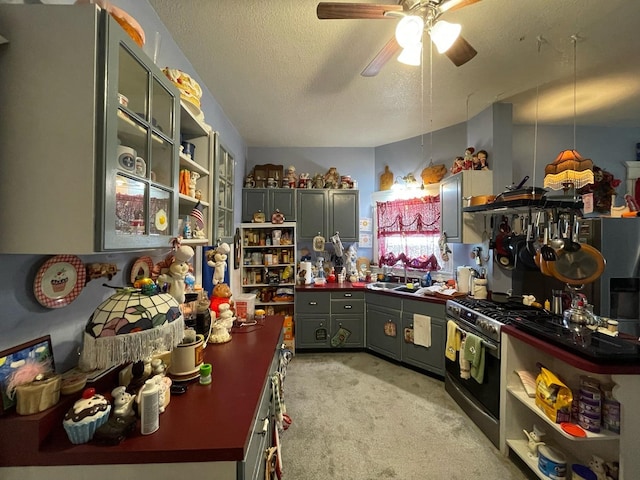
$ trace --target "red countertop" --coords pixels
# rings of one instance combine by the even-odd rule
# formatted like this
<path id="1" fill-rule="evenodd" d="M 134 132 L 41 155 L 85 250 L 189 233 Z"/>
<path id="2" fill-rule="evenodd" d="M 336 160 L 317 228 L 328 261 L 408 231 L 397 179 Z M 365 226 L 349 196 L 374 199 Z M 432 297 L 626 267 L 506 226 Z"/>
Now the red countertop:
<path id="1" fill-rule="evenodd" d="M 92 444 L 74 445 L 70 443 L 62 426 L 62 418 L 71 399 L 63 396 L 61 404 L 37 415 L 21 416 L 14 413 L 0 419 L 0 466 L 118 464 L 219 461 L 241 461 L 244 457 L 264 384 L 282 331 L 283 316 L 266 317 L 262 325 L 234 329 L 229 343 L 208 345 L 205 350 L 205 362 L 213 364 L 212 383 L 206 387 L 193 382 L 183 396 L 172 395 L 170 403 L 160 417 L 160 429 L 148 436 L 141 435 L 138 427 L 133 435 L 117 446 L 101 446 Z"/>
<path id="2" fill-rule="evenodd" d="M 440 304 L 445 304 L 448 298 L 441 296 L 420 296 L 380 289 L 374 290 L 368 290 L 362 282 L 354 284 L 347 282 L 341 284 L 335 283 L 329 283 L 317 286 L 313 284 L 307 285 L 299 285 L 295 287 L 296 292 L 315 291 L 368 291 L 382 295 L 386 295 L 409 300 L 425 301 L 426 302 Z M 398 284 L 400 287 L 402 284 Z"/>
<path id="3" fill-rule="evenodd" d="M 514 337 L 536 348 L 561 360 L 570 365 L 588 372 L 599 374 L 611 374 L 634 375 L 640 374 L 640 364 L 599 364 L 573 354 L 557 346 L 530 335 L 510 325 L 505 325 L 501 327 L 501 332 Z"/>

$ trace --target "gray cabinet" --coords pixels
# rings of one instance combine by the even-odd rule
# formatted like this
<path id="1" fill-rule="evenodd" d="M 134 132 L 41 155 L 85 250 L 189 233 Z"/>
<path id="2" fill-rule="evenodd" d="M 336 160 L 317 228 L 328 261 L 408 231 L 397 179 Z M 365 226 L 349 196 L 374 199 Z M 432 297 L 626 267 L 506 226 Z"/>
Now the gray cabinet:
<path id="1" fill-rule="evenodd" d="M 260 211 L 264 212 L 269 222 L 272 214 L 277 208 L 284 216 L 286 221 L 296 221 L 296 189 L 267 188 L 244 188 L 242 191 L 242 222 L 251 222 L 255 212 Z"/>
<path id="2" fill-rule="evenodd" d="M 298 241 L 310 241 L 319 233 L 328 238 L 333 235 L 336 231 L 340 233 L 340 237 L 343 242 L 357 242 L 359 238 L 359 190 L 342 189 L 334 190 L 305 189 L 297 191 L 296 200 L 298 216 L 299 216 L 298 235 Z"/>
<path id="3" fill-rule="evenodd" d="M 492 171 L 483 171 L 467 170 L 448 177 L 440 183 L 441 217 L 441 232 L 445 233 L 449 242 L 456 243 L 482 243 L 483 216 L 462 212 L 465 198 L 477 195 L 488 195 L 493 193 Z"/>
<path id="4" fill-rule="evenodd" d="M 402 299 L 393 297 L 366 293 L 366 345 L 368 349 L 398 361 L 401 360 L 402 324 Z"/>
<path id="5" fill-rule="evenodd" d="M 0 158 L 5 159 L 0 183 L 1 223 L 7 227 L 0 239 L 0 253 L 46 254 L 57 253 L 88 254 L 103 251 L 166 247 L 178 231 L 178 196 L 179 92 L 159 69 L 106 11 L 90 4 L 69 6 L 51 5 L 0 5 L 0 30 L 12 40 L 0 57 L 0 109 L 4 118 L 11 118 L 0 130 Z M 70 64 L 70 46 L 73 46 L 73 59 Z"/>
<path id="6" fill-rule="evenodd" d="M 402 361 L 406 363 L 429 371 L 444 376 L 444 351 L 446 339 L 446 334 L 445 309 L 443 305 L 417 301 L 403 300 L 402 321 L 403 338 L 402 347 Z M 430 317 L 431 339 L 431 345 L 427 347 L 415 344 L 410 341 L 411 335 L 405 335 L 406 328 L 412 333 L 414 326 L 414 314 L 426 315 Z"/>
<path id="7" fill-rule="evenodd" d="M 305 292 L 297 291 L 295 299 L 295 329 L 296 349 L 321 348 L 364 348 L 364 292 L 341 291 L 331 292 Z"/>

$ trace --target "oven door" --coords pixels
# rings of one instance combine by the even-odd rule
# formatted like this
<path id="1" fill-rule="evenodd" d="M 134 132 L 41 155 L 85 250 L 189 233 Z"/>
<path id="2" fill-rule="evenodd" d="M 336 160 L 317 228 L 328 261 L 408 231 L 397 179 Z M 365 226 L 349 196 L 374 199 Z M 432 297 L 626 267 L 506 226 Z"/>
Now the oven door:
<path id="1" fill-rule="evenodd" d="M 450 318 L 457 324 L 459 330 L 464 334 L 468 331 L 483 338 L 485 345 L 485 370 L 483 383 L 478 383 L 474 378 L 462 379 L 460 375 L 459 352 L 455 362 L 445 358 L 445 387 L 454 387 L 457 392 L 465 397 L 474 407 L 483 411 L 495 419 L 499 419 L 500 387 L 500 344 L 464 327 L 460 322 Z"/>

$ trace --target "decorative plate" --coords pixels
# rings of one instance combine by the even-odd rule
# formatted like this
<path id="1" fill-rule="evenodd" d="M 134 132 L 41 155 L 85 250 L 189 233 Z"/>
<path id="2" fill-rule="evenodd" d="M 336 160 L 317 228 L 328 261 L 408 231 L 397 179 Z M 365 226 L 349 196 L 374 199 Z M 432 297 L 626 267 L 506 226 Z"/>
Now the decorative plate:
<path id="1" fill-rule="evenodd" d="M 158 210 L 155 216 L 155 227 L 158 231 L 162 231 L 166 230 L 168 226 L 168 222 L 167 215 L 164 209 L 159 209 L 161 210 Z"/>
<path id="2" fill-rule="evenodd" d="M 80 293 L 84 287 L 86 279 L 86 269 L 84 264 L 77 256 L 71 255 L 58 255 L 49 259 L 41 266 L 36 275 L 34 282 L 34 291 L 36 298 L 40 304 L 48 308 L 61 308 L 70 304 Z"/>
<path id="3" fill-rule="evenodd" d="M 151 278 L 151 274 L 154 266 L 152 259 L 148 256 L 144 256 L 137 259 L 134 263 L 131 269 L 130 276 L 130 280 L 133 285 L 138 278 Z"/>

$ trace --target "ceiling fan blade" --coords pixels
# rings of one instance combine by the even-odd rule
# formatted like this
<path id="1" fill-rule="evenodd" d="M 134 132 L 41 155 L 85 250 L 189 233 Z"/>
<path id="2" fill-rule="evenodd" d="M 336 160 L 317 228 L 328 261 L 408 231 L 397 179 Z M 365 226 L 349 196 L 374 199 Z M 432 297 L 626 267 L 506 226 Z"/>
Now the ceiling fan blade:
<path id="1" fill-rule="evenodd" d="M 396 55 L 401 48 L 394 35 L 360 74 L 363 76 L 368 77 L 372 77 L 377 75 L 385 64 L 395 55 Z"/>
<path id="2" fill-rule="evenodd" d="M 444 54 L 458 67 L 466 63 L 476 56 L 477 52 L 462 36 L 459 36 L 452 46 Z"/>
<path id="3" fill-rule="evenodd" d="M 320 2 L 317 7 L 317 17 L 320 19 L 386 19 L 390 17 L 385 16 L 385 12 L 397 11 L 402 13 L 403 7 L 400 5 L 369 4 L 355 3 L 329 2 Z"/>
<path id="4" fill-rule="evenodd" d="M 442 13 L 449 11 L 454 11 L 481 1 L 482 0 L 445 0 L 437 9 Z"/>

